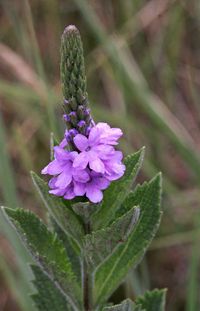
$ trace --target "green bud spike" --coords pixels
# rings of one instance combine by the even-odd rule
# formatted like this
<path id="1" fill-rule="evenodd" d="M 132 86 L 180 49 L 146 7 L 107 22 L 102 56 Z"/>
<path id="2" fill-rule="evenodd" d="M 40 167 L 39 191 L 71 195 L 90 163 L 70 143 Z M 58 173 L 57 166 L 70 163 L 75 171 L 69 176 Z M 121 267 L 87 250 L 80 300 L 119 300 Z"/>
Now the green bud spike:
<path id="1" fill-rule="evenodd" d="M 72 99 L 76 101 L 77 106 L 81 104 L 87 98 L 85 68 L 84 64 L 83 49 L 82 43 L 79 31 L 74 25 L 69 25 L 71 26 L 66 27 L 63 33 L 61 40 L 61 62 L 60 66 L 62 87 L 63 94 L 65 99 L 71 101 Z M 75 102 L 72 107 L 74 108 L 76 107 Z"/>
<path id="2" fill-rule="evenodd" d="M 86 81 L 84 61 L 83 52 L 83 48 L 81 39 L 80 34 L 78 30 L 74 25 L 69 25 L 71 26 L 66 27 L 63 33 L 61 40 L 61 62 L 60 66 L 61 76 L 62 89 L 64 98 L 64 103 L 63 107 L 64 113 L 64 119 L 66 122 L 67 128 L 70 129 L 74 128 L 79 132 L 85 135 L 88 135 L 90 128 L 94 125 L 90 112 L 88 108 L 88 98 L 86 90 Z"/>

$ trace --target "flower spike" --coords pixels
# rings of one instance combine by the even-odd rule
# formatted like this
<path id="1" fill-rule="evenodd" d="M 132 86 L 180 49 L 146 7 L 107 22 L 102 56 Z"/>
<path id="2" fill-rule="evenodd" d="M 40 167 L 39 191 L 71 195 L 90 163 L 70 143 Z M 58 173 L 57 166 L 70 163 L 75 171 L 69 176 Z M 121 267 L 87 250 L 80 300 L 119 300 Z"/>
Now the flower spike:
<path id="1" fill-rule="evenodd" d="M 95 124 L 91 116 L 90 110 L 88 106 L 88 99 L 86 89 L 86 82 L 82 43 L 79 31 L 75 26 L 71 25 L 65 28 L 61 41 L 61 77 L 64 100 L 64 113 L 63 118 L 67 125 L 64 137 L 59 146 L 54 147 L 54 159 L 42 170 L 42 174 L 47 174 L 52 176 L 49 182 L 50 193 L 68 200 L 72 199 L 78 196 L 88 198 L 90 202 L 97 203 L 103 199 L 103 191 L 109 186 L 111 182 L 118 179 L 124 175 L 125 167 L 122 161 L 123 156 L 120 151 L 116 151 L 114 146 L 118 144 L 118 140 L 122 135 L 122 131 L 116 128 L 112 128 L 107 124 L 102 122 Z"/>
<path id="2" fill-rule="evenodd" d="M 77 128 L 79 121 L 84 121 L 86 124 L 86 129 L 91 126 L 92 119 L 90 113 L 88 106 L 88 97 L 86 89 L 86 81 L 84 60 L 82 43 L 79 31 L 74 25 L 69 25 L 71 26 L 66 27 L 63 33 L 61 40 L 61 62 L 60 67 L 62 88 L 64 99 L 63 110 L 64 108 L 64 119 L 66 122 L 68 128 Z M 89 110 L 89 116 L 87 115 Z"/>

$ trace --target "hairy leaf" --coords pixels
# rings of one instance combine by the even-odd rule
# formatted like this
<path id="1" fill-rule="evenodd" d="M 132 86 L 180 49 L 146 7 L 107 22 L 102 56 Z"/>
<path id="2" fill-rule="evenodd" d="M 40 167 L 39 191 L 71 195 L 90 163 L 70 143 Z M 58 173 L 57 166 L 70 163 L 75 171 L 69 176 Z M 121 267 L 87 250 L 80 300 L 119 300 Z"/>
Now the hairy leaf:
<path id="1" fill-rule="evenodd" d="M 77 278 L 78 282 L 81 282 L 81 256 L 78 256 L 76 251 L 75 250 L 74 241 L 71 237 L 66 235 L 65 233 L 57 224 L 52 218 L 51 221 L 51 222 L 53 226 L 53 230 L 55 231 L 58 236 L 58 238 L 62 241 L 66 251 L 68 257 L 70 261 L 74 272 Z"/>
<path id="2" fill-rule="evenodd" d="M 92 218 L 93 226 L 94 230 L 101 228 L 105 228 L 108 224 L 114 220 L 116 212 L 119 208 L 130 190 L 134 180 L 135 179 L 140 168 L 143 160 L 144 154 L 144 146 L 142 149 L 132 155 L 126 156 L 124 163 L 126 166 L 126 170 L 124 175 L 120 180 L 114 181 L 104 193 L 104 197 L 100 208 L 97 213 L 94 214 Z"/>
<path id="3" fill-rule="evenodd" d="M 129 299 L 124 300 L 121 304 L 120 304 L 109 307 L 107 307 L 103 308 L 103 311 L 143 311 L 143 310 L 140 305 L 136 305 Z"/>
<path id="4" fill-rule="evenodd" d="M 68 311 L 72 310 L 70 306 L 68 305 L 64 295 L 60 292 L 54 284 L 49 278 L 41 269 L 40 267 L 36 265 L 32 265 L 31 268 L 33 272 L 35 278 L 32 282 L 34 285 L 37 291 L 37 293 L 30 295 L 33 300 L 36 306 L 39 311 Z"/>
<path id="5" fill-rule="evenodd" d="M 71 210 L 69 206 L 67 206 L 63 203 L 62 199 L 57 197 L 50 194 L 49 193 L 49 188 L 46 182 L 43 181 L 38 175 L 33 172 L 31 172 L 31 177 L 32 175 L 33 182 L 41 197 L 49 213 L 54 219 L 64 232 L 74 238 L 76 242 L 80 245 L 81 243 L 81 239 L 84 233 L 84 230 L 82 225 L 75 213 Z"/>
<path id="6" fill-rule="evenodd" d="M 133 207 L 132 209 L 119 218 L 108 227 L 95 232 L 91 234 L 85 236 L 85 241 L 84 245 L 85 255 L 88 262 L 88 265 L 94 269 L 101 263 L 109 256 L 110 256 L 115 249 L 120 245 L 126 242 L 139 218 L 139 208 Z"/>
<path id="7" fill-rule="evenodd" d="M 16 209 L 4 208 L 4 212 L 6 216 L 11 223 L 14 227 L 25 245 L 35 260 L 40 266 L 43 270 L 53 280 L 56 285 L 62 292 L 73 306 L 78 309 L 81 302 L 81 291 L 78 285 L 69 260 L 66 255 L 65 249 L 63 244 L 57 237 L 54 233 L 50 232 L 42 221 L 40 221 L 38 217 L 29 211 L 25 211 L 24 209 Z"/>
<path id="8" fill-rule="evenodd" d="M 151 291 L 147 291 L 142 297 L 138 297 L 136 300 L 136 304 L 138 304 L 142 306 L 146 311 L 164 311 L 165 309 L 166 291 L 165 289 L 159 290 L 158 289 Z"/>
<path id="9" fill-rule="evenodd" d="M 130 267 L 135 266 L 142 258 L 145 252 L 156 232 L 161 218 L 160 204 L 161 194 L 161 175 L 159 174 L 148 183 L 144 183 L 144 185 L 135 190 L 135 200 L 131 201 L 132 206 L 136 205 L 140 207 L 140 218 L 127 242 L 119 246 L 115 252 L 98 268 L 95 278 L 95 300 L 97 304 L 100 304 L 108 298 L 125 277 Z"/>

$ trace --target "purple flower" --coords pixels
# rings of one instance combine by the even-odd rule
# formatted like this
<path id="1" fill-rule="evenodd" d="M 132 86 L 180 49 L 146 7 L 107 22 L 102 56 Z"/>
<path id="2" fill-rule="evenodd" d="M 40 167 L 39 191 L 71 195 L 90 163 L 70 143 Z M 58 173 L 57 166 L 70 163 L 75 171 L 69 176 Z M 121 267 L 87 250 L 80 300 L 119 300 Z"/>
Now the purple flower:
<path id="1" fill-rule="evenodd" d="M 50 190 L 49 192 L 57 196 L 62 196 L 66 199 L 72 199 L 77 196 L 86 196 L 91 202 L 96 203 L 101 201 L 103 197 L 102 190 L 106 189 L 110 183 L 107 179 L 100 174 L 91 171 L 87 168 L 83 170 L 78 169 L 73 167 L 73 162 L 76 157 L 78 153 L 74 151 L 70 152 L 63 149 L 59 147 L 54 147 L 54 153 L 55 159 L 51 162 L 42 170 L 42 174 L 47 174 L 55 176 L 49 180 L 49 184 Z"/>
<path id="2" fill-rule="evenodd" d="M 77 196 L 82 196 L 86 195 L 86 196 L 91 202 L 96 203 L 100 202 L 102 200 L 103 196 L 102 190 L 106 189 L 109 186 L 110 182 L 105 178 L 99 174 L 95 174 L 94 172 L 90 172 L 90 177 L 88 181 L 84 183 L 85 182 L 79 182 L 75 179 L 70 182 L 67 186 L 67 187 L 63 189 L 57 187 L 57 179 L 58 178 L 54 177 L 49 181 L 49 186 L 52 190 L 48 191 L 51 193 L 57 196 L 62 196 L 66 199 L 72 199 Z"/>
<path id="3" fill-rule="evenodd" d="M 74 160 L 73 165 L 74 168 L 85 169 L 88 165 L 91 170 L 97 173 L 100 173 L 110 180 L 114 180 L 119 178 L 123 175 L 125 168 L 121 161 L 122 159 L 122 153 L 114 149 L 113 145 L 116 145 L 118 140 L 122 134 L 122 130 L 115 128 L 110 128 L 109 124 L 103 123 L 99 123 L 93 127 L 90 132 L 88 138 L 81 134 L 77 134 L 74 138 L 74 143 L 80 152 Z"/>
<path id="4" fill-rule="evenodd" d="M 55 176 L 51 181 L 50 179 L 49 185 L 51 189 L 55 189 L 50 192 L 57 195 L 61 195 L 56 193 L 60 191 L 61 191 L 61 193 L 69 186 L 72 181 L 80 182 L 84 183 L 88 181 L 89 181 L 90 177 L 87 171 L 85 170 L 81 170 L 73 167 L 73 162 L 76 156 L 77 156 L 77 152 L 75 151 L 70 152 L 65 150 L 60 147 L 56 146 L 58 147 L 54 147 L 54 153 L 55 159 L 51 162 L 42 170 L 42 174 L 47 174 Z M 51 192 L 55 190 L 55 193 Z"/>
<path id="5" fill-rule="evenodd" d="M 103 191 L 109 186 L 110 182 L 119 178 L 124 174 L 125 167 L 122 163 L 122 152 L 116 151 L 114 147 L 122 134 L 122 130 L 115 128 L 111 128 L 107 123 L 99 123 L 90 128 L 89 134 L 86 136 L 78 133 L 75 128 L 65 132 L 65 137 L 58 147 L 54 147 L 54 160 L 47 165 L 42 171 L 42 174 L 48 174 L 54 176 L 49 180 L 50 193 L 55 195 L 64 197 L 66 199 L 72 199 L 77 196 L 86 196 L 91 202 L 96 203 L 100 202 L 103 197 Z M 68 145 L 68 141 L 72 141 L 77 149 L 77 151 L 68 151 L 64 149 Z"/>
<path id="6" fill-rule="evenodd" d="M 100 122 L 95 126 L 96 130 L 96 137 L 99 136 L 99 143 L 102 143 L 112 145 L 117 145 L 118 143 L 117 141 L 123 134 L 121 130 L 122 129 L 116 128 L 112 128 L 106 123 Z"/>
<path id="7" fill-rule="evenodd" d="M 77 196 L 83 196 L 85 193 L 85 184 L 83 183 L 78 182 L 74 180 L 69 183 L 67 187 L 63 189 L 59 188 L 56 187 L 56 177 L 53 177 L 49 182 L 49 187 L 52 189 L 48 192 L 57 196 L 63 196 L 64 198 L 69 200 L 72 199 Z"/>
<path id="8" fill-rule="evenodd" d="M 94 173 L 96 172 L 91 172 L 90 176 L 90 180 L 85 184 L 85 192 L 86 196 L 91 202 L 96 203 L 100 202 L 103 198 L 103 195 L 102 190 L 104 190 L 109 186 L 110 182 L 104 177 L 100 174 Z"/>

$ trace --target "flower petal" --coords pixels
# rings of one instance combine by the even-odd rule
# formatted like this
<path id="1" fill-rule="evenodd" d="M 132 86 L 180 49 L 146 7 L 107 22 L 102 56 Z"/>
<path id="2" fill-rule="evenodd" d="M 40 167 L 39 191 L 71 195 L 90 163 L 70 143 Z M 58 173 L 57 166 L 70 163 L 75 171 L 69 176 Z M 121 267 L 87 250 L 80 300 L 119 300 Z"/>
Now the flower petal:
<path id="1" fill-rule="evenodd" d="M 90 177 L 87 171 L 85 170 L 81 170 L 77 168 L 73 168 L 72 170 L 72 174 L 75 181 L 83 183 L 87 183 L 85 182 L 89 181 Z"/>
<path id="2" fill-rule="evenodd" d="M 57 182 L 56 180 L 55 185 L 57 188 L 64 189 L 69 185 L 72 180 L 72 176 L 71 171 L 70 169 L 67 169 L 61 173 L 57 178 Z"/>
<path id="3" fill-rule="evenodd" d="M 78 153 L 77 151 L 71 151 L 70 153 L 70 157 L 71 161 L 74 161 L 75 157 L 79 154 Z"/>
<path id="4" fill-rule="evenodd" d="M 103 162 L 97 157 L 89 159 L 89 165 L 91 169 L 92 170 L 93 170 L 98 173 L 102 173 L 102 175 L 105 171 L 105 167 Z"/>
<path id="5" fill-rule="evenodd" d="M 55 158 L 59 161 L 66 161 L 70 159 L 70 152 L 65 150 L 62 148 L 58 146 L 55 146 L 54 149 L 54 154 Z"/>
<path id="6" fill-rule="evenodd" d="M 114 156 L 113 154 L 113 158 L 116 159 L 114 160 L 119 162 L 122 161 L 123 157 L 123 153 L 120 151 L 115 151 Z"/>
<path id="7" fill-rule="evenodd" d="M 74 182 L 74 191 L 75 195 L 79 196 L 83 196 L 85 193 L 86 189 L 86 185 L 83 183 L 78 182 Z"/>
<path id="8" fill-rule="evenodd" d="M 99 142 L 105 144 L 113 145 L 117 145 L 118 144 L 117 140 L 123 135 L 123 132 L 118 128 L 112 128 L 108 126 L 109 125 L 103 127 L 101 124 L 100 128 L 102 129 L 104 128 L 101 133 L 101 137 Z"/>
<path id="9" fill-rule="evenodd" d="M 100 145 L 97 145 L 93 147 L 92 146 L 92 151 L 94 151 L 97 155 L 98 153 L 98 157 L 103 160 L 106 160 L 113 156 L 114 156 L 115 152 L 116 152 L 113 146 L 102 144 L 98 144 Z"/>
<path id="10" fill-rule="evenodd" d="M 57 196 L 63 196 L 65 193 L 65 188 L 64 190 L 62 189 L 57 189 L 59 188 L 51 190 L 50 189 L 49 193 Z"/>
<path id="11" fill-rule="evenodd" d="M 97 128 L 102 132 L 108 131 L 110 128 L 110 127 L 107 123 L 103 122 L 100 122 L 96 124 L 96 128 Z"/>
<path id="12" fill-rule="evenodd" d="M 50 179 L 48 184 L 51 189 L 56 188 L 55 183 L 57 181 L 57 177 L 54 177 Z"/>
<path id="13" fill-rule="evenodd" d="M 103 196 L 103 195 L 102 191 L 97 188 L 94 186 L 90 184 L 90 185 L 87 186 L 86 195 L 91 202 L 96 203 L 100 202 L 102 200 Z"/>
<path id="14" fill-rule="evenodd" d="M 116 163 L 112 166 L 114 167 L 112 168 L 115 173 L 119 174 L 124 173 L 125 169 L 126 168 L 124 164 L 120 163 Z"/>
<path id="15" fill-rule="evenodd" d="M 88 163 L 88 153 L 83 151 L 84 152 L 82 152 L 76 156 L 75 161 L 74 159 L 73 166 L 74 168 L 85 169 Z"/>
<path id="16" fill-rule="evenodd" d="M 76 146 L 80 151 L 84 151 L 88 146 L 88 141 L 87 137 L 81 134 L 77 134 L 74 138 L 74 142 Z"/>
<path id="17" fill-rule="evenodd" d="M 62 172 L 63 170 L 63 165 L 55 159 L 56 160 L 54 160 L 47 165 L 41 172 L 43 174 L 56 175 Z"/>
<path id="18" fill-rule="evenodd" d="M 64 148 L 68 145 L 68 143 L 66 139 L 67 138 L 62 138 L 64 139 L 60 142 L 59 147 Z"/>
<path id="19" fill-rule="evenodd" d="M 72 183 L 67 187 L 64 197 L 65 199 L 69 200 L 73 199 L 76 195 L 75 195 L 73 187 L 73 183 Z"/>
<path id="20" fill-rule="evenodd" d="M 107 179 L 103 177 L 96 177 L 94 182 L 96 186 L 97 187 L 102 190 L 104 190 L 110 185 L 110 181 Z"/>
<path id="21" fill-rule="evenodd" d="M 89 146 L 94 146 L 99 143 L 101 131 L 95 126 L 90 130 L 88 141 L 89 142 Z"/>
<path id="22" fill-rule="evenodd" d="M 120 178 L 124 175 L 124 172 L 126 168 L 124 164 L 120 163 L 115 163 L 114 165 L 110 166 L 110 167 L 106 165 L 105 177 L 109 180 L 111 181 L 116 180 Z"/>

